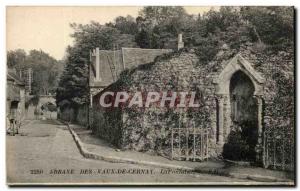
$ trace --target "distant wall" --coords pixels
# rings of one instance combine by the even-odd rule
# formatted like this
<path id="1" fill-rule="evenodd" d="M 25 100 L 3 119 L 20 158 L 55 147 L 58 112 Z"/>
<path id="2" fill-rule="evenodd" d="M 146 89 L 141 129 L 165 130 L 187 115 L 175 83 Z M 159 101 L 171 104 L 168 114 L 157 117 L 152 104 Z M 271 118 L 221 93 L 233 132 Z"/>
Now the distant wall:
<path id="1" fill-rule="evenodd" d="M 82 126 L 86 127 L 88 126 L 89 110 L 89 106 L 87 105 L 82 105 L 75 108 L 68 107 L 66 108 L 60 109 L 57 116 L 60 119 L 67 122 L 74 123 L 75 123 Z"/>
<path id="2" fill-rule="evenodd" d="M 30 104 L 26 107 L 25 114 L 26 119 L 39 119 L 43 117 L 45 117 L 48 119 L 57 119 L 57 112 L 42 111 L 41 109 L 42 105 L 46 104 L 47 103 L 51 103 L 55 105 L 56 105 L 56 100 L 54 96 L 48 95 L 42 95 L 39 97 L 39 101 L 37 105 Z M 32 98 L 34 96 L 28 96 L 27 99 L 28 100 Z M 24 106 L 25 108 L 25 104 L 24 102 Z"/>
<path id="3" fill-rule="evenodd" d="M 82 126 L 86 126 L 84 127 L 88 126 L 88 114 L 89 110 L 88 112 L 89 106 L 87 105 L 83 105 L 79 107 L 77 111 L 76 116 L 75 122 L 80 125 Z"/>
<path id="4" fill-rule="evenodd" d="M 65 109 L 60 109 L 59 113 L 58 114 L 58 118 L 66 122 L 75 122 L 76 120 L 76 114 L 74 109 L 72 108 L 63 108 Z"/>

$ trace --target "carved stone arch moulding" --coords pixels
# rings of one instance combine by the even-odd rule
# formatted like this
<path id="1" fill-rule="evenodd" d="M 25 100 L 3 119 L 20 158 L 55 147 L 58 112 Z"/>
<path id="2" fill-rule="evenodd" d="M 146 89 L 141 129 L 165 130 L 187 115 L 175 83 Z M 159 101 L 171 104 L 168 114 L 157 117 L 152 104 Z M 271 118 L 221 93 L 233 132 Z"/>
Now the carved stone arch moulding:
<path id="1" fill-rule="evenodd" d="M 237 54 L 226 66 L 223 70 L 219 75 L 215 82 L 216 86 L 216 93 L 217 95 L 221 95 L 223 94 L 228 95 L 229 93 L 229 86 L 232 75 L 238 71 L 241 71 L 247 75 L 251 80 L 255 88 L 254 96 L 255 95 L 262 95 L 263 93 L 263 85 L 265 81 L 265 79 L 256 71 L 255 70 L 248 61 L 243 58 L 240 54 Z"/>

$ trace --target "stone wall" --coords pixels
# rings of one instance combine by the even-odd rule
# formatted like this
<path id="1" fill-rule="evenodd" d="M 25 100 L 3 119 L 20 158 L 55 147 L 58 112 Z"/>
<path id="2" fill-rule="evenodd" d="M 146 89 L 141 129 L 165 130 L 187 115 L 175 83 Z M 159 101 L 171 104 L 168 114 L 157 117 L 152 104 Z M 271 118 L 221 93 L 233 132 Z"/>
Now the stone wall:
<path id="1" fill-rule="evenodd" d="M 131 95 L 138 91 L 145 92 L 155 91 L 156 92 L 162 92 L 171 91 L 176 92 L 185 91 L 189 92 L 196 91 L 196 101 L 200 103 L 200 108 L 192 108 L 185 110 L 165 107 L 161 108 L 150 105 L 150 108 L 132 108 L 124 107 L 121 112 L 119 108 L 105 113 L 100 107 L 94 109 L 99 120 L 95 121 L 94 126 L 95 132 L 108 141 L 112 143 L 118 142 L 119 148 L 141 151 L 155 152 L 163 155 L 170 156 L 171 142 L 171 128 L 186 127 L 190 127 L 194 123 L 196 128 L 208 128 L 210 131 L 210 137 L 209 150 L 215 151 L 216 107 L 216 101 L 214 97 L 214 91 L 213 80 L 208 80 L 210 76 L 204 75 L 205 71 L 201 70 L 201 64 L 198 63 L 198 58 L 193 52 L 181 52 L 162 56 L 157 58 L 155 63 L 141 65 L 137 68 L 123 73 L 119 81 L 103 91 L 126 91 Z M 94 97 L 95 106 L 99 100 L 100 94 Z M 117 141 L 113 138 L 114 133 L 121 138 Z"/>
<path id="2" fill-rule="evenodd" d="M 108 108 L 109 109 L 102 108 L 96 105 L 94 105 L 91 113 L 92 117 L 91 127 L 93 131 L 93 133 L 99 136 L 99 137 L 116 146 L 122 148 L 122 128 L 121 130 L 122 122 L 122 115 L 121 110 Z"/>
<path id="3" fill-rule="evenodd" d="M 36 105 L 32 104 L 34 103 L 29 103 L 26 107 L 26 119 L 39 119 L 43 117 L 49 119 L 57 119 L 57 112 L 55 111 L 52 112 L 48 111 L 42 111 L 41 107 L 46 104 L 51 103 L 54 105 L 56 105 L 56 100 L 54 96 L 48 95 L 40 95 L 39 98 L 38 104 Z M 26 99 L 29 100 L 33 98 L 35 96 L 26 96 Z M 40 114 L 44 113 L 43 114 L 43 115 Z"/>
<path id="4" fill-rule="evenodd" d="M 63 108 L 65 109 L 60 109 L 60 112 L 59 110 L 57 118 L 66 122 L 76 122 L 76 112 L 74 108 Z"/>
<path id="5" fill-rule="evenodd" d="M 250 61 L 254 63 L 254 68 L 258 71 L 264 75 L 265 79 L 263 97 L 263 125 L 266 130 L 270 130 L 275 129 L 279 130 L 293 132 L 295 124 L 294 119 L 295 115 L 294 110 L 295 106 L 294 104 L 295 102 L 294 97 L 295 93 L 294 74 L 295 70 L 294 61 L 294 55 L 293 50 L 281 51 L 276 53 L 267 51 L 261 52 L 256 51 L 251 48 L 249 48 L 244 52 L 244 56 Z"/>
<path id="6" fill-rule="evenodd" d="M 84 127 L 88 127 L 89 113 L 89 106 L 86 104 L 81 105 L 76 107 L 70 107 L 60 108 L 59 113 L 58 111 L 57 118 L 67 122 L 74 123 L 78 124 Z"/>
<path id="7" fill-rule="evenodd" d="M 85 105 L 80 106 L 77 111 L 76 118 L 76 123 L 82 126 L 87 127 L 88 125 L 88 120 L 89 110 L 88 112 L 89 107 L 86 103 Z"/>
<path id="8" fill-rule="evenodd" d="M 293 133 L 294 125 L 294 71 L 293 54 L 288 52 L 274 53 L 270 53 L 263 51 L 255 51 L 253 48 L 246 48 L 239 51 L 226 49 L 220 51 L 212 61 L 208 63 L 200 63 L 196 54 L 191 51 L 182 51 L 158 57 L 153 63 L 141 64 L 135 69 L 127 70 L 122 73 L 119 80 L 105 89 L 94 97 L 94 118 L 93 129 L 98 135 L 113 144 L 118 146 L 123 149 L 130 149 L 141 151 L 154 152 L 164 156 L 170 156 L 171 140 L 171 129 L 181 127 L 190 127 L 190 123 L 194 123 L 196 128 L 208 128 L 210 133 L 209 140 L 209 151 L 211 156 L 219 155 L 223 148 L 222 145 L 218 145 L 218 138 L 223 137 L 225 144 L 229 134 L 232 130 L 231 111 L 230 102 L 224 102 L 223 107 L 223 126 L 227 128 L 220 132 L 218 125 L 218 104 L 221 100 L 217 94 L 216 83 L 217 78 L 227 65 L 229 61 L 239 53 L 249 62 L 255 71 L 263 76 L 265 80 L 261 99 L 263 100 L 262 115 L 262 130 L 281 131 Z M 158 92 L 172 91 L 176 92 L 185 91 L 196 91 L 196 99 L 200 104 L 200 108 L 194 109 L 181 110 L 167 107 L 163 108 L 152 106 L 143 109 L 137 108 L 115 108 L 108 111 L 99 106 L 99 96 L 106 91 L 126 91 L 131 95 L 138 91 L 145 92 L 153 91 Z M 229 100 L 228 95 L 224 95 L 223 100 Z M 293 143 L 295 138 L 291 137 Z"/>

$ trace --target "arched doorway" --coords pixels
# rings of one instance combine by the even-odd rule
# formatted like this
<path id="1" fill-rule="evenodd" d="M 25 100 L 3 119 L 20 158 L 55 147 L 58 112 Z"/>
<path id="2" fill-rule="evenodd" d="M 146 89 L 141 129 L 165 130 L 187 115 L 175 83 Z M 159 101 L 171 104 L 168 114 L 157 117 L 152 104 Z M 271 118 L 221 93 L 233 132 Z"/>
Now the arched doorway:
<path id="1" fill-rule="evenodd" d="M 230 94 L 230 104 L 231 112 L 230 110 L 231 125 L 231 129 L 224 147 L 223 157 L 235 160 L 255 161 L 256 157 L 255 147 L 256 147 L 258 139 L 258 126 L 257 128 L 258 120 L 258 113 L 257 101 L 254 95 L 255 89 L 254 85 L 249 77 L 243 72 L 239 70 L 232 75 L 230 82 L 229 90 Z"/>
<path id="2" fill-rule="evenodd" d="M 238 160 L 254 160 L 259 163 L 262 162 L 263 150 L 262 138 L 263 134 L 262 122 L 263 120 L 263 90 L 265 79 L 253 68 L 251 63 L 246 60 L 239 54 L 238 54 L 230 60 L 222 70 L 220 74 L 216 78 L 214 82 L 216 86 L 216 124 L 216 129 L 214 130 L 219 151 L 221 151 L 224 157 L 225 153 L 231 156 L 231 158 Z M 235 141 L 234 147 L 228 147 L 230 139 Z M 242 152 L 242 157 L 234 153 L 235 152 Z M 236 134 L 241 137 L 235 137 L 234 134 L 239 131 L 241 132 Z M 244 149 L 238 148 L 242 146 L 246 147 Z M 230 156 L 225 157 L 230 158 Z"/>

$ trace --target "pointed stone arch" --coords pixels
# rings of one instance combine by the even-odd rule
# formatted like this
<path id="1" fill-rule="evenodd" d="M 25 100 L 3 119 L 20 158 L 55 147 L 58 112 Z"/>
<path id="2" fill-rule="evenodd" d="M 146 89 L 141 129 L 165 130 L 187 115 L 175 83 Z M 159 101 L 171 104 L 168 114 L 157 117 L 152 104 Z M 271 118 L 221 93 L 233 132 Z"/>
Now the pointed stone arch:
<path id="1" fill-rule="evenodd" d="M 254 95 L 262 95 L 263 91 L 263 86 L 265 79 L 257 72 L 254 69 L 248 61 L 243 58 L 240 54 L 237 54 L 226 66 L 222 71 L 217 78 L 216 83 L 216 94 L 219 95 L 225 94 L 229 94 L 229 86 L 232 75 L 238 71 L 241 71 L 247 75 L 251 80 L 255 87 L 255 90 Z"/>
<path id="2" fill-rule="evenodd" d="M 220 148 L 223 148 L 224 142 L 229 134 L 232 123 L 231 118 L 230 92 L 230 83 L 233 75 L 240 71 L 247 75 L 253 84 L 255 89 L 253 94 L 257 101 L 257 109 L 258 133 L 257 156 L 259 157 L 258 161 L 262 155 L 262 100 L 263 90 L 265 79 L 252 67 L 250 62 L 245 59 L 239 54 L 232 58 L 221 72 L 217 77 L 215 81 L 216 92 L 217 112 L 217 142 Z"/>

